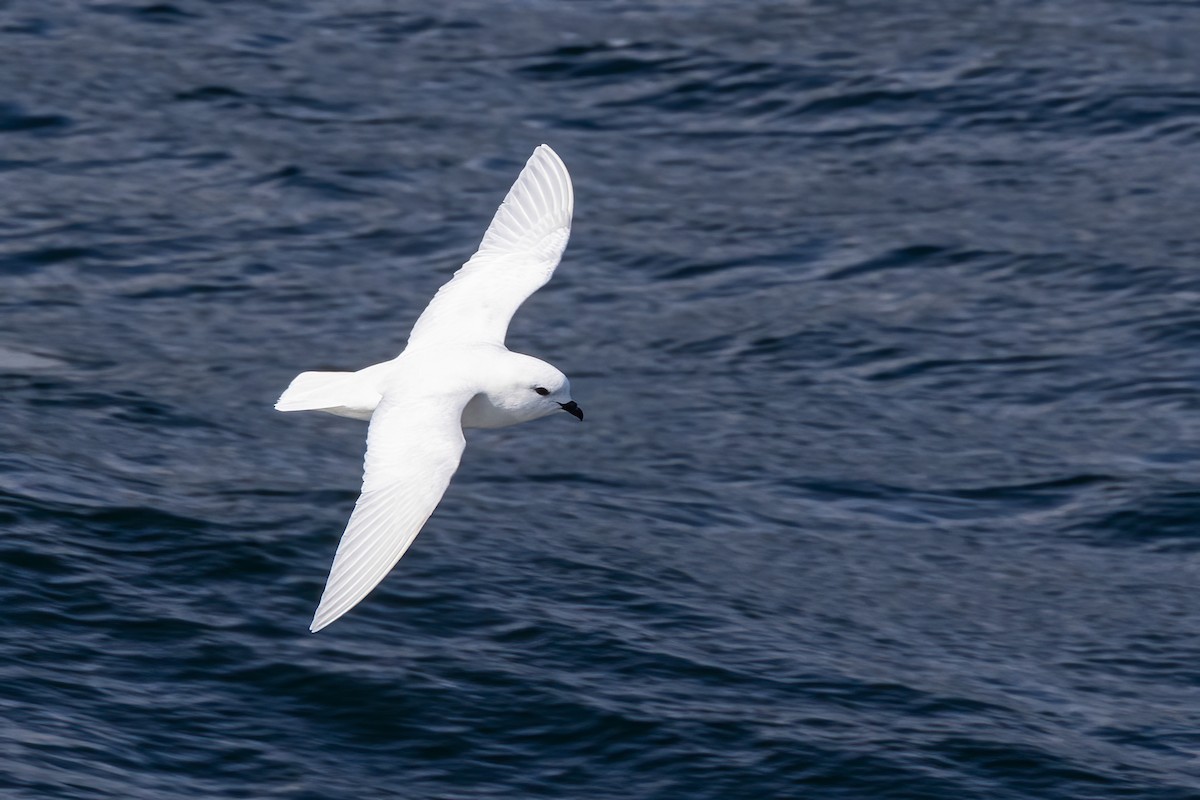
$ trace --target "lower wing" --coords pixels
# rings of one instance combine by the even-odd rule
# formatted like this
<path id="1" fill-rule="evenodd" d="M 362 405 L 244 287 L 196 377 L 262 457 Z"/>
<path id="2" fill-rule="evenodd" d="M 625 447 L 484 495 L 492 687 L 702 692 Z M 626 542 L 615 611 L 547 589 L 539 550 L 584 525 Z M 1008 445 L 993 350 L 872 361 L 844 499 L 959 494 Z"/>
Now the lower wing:
<path id="1" fill-rule="evenodd" d="M 410 397 L 401 391 L 397 397 L 386 392 L 370 422 L 362 491 L 338 547 L 327 583 L 310 628 L 314 633 L 332 623 L 356 605 L 385 577 L 407 550 L 440 501 L 458 465 L 465 445 L 461 425 L 461 413 L 470 395 Z"/>

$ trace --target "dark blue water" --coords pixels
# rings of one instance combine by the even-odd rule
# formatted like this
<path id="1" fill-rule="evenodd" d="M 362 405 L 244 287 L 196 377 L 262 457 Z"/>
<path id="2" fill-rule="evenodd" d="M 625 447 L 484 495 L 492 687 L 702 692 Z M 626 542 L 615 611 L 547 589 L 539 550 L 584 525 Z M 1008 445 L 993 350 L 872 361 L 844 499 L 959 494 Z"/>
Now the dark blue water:
<path id="1" fill-rule="evenodd" d="M 16 0 L 0 3 L 0 709 L 0 794 L 13 800 L 208 798 L 679 798 L 1197 798 L 1200 781 L 1200 6 L 1184 2 L 516 3 L 252 2 L 92 3 Z M 365 426 L 349 419 L 274 413 L 271 403 L 301 369 L 355 369 L 394 356 L 430 295 L 471 252 L 520 166 L 539 142 L 551 143 L 575 175 L 574 237 L 555 280 L 521 309 L 508 342 L 564 368 L 587 415 L 475 435 L 443 504 L 393 575 L 358 609 L 318 636 L 306 629 L 358 489 Z"/>

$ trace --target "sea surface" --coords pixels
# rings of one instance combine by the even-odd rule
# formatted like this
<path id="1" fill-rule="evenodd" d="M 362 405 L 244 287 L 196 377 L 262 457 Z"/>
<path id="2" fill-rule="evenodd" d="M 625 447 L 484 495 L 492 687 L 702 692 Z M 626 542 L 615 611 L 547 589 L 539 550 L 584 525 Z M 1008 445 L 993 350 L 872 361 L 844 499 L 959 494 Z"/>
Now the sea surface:
<path id="1" fill-rule="evenodd" d="M 365 800 L 1200 799 L 1200 4 L 1168 1 L 812 2 L 387 2 L 380 0 L 102 2 L 0 1 L 0 795 L 7 800 Z M 543 141 L 562 155 L 576 182 L 574 235 L 556 277 L 517 314 L 508 344 L 563 368 L 588 419 L 562 416 L 496 432 L 472 432 L 462 466 L 439 509 L 392 575 L 352 613 L 316 636 L 306 630 L 361 481 L 363 422 L 272 410 L 277 396 L 302 369 L 355 369 L 395 356 L 428 298 L 471 253 L 526 157 Z"/>

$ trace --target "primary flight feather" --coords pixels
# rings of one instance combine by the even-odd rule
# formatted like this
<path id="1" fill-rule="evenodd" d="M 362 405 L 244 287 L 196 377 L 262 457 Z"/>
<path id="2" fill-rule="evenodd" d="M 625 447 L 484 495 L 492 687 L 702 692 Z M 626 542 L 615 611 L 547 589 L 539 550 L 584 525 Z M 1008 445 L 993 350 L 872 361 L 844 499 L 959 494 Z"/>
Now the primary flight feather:
<path id="1" fill-rule="evenodd" d="M 437 506 L 459 464 L 465 442 L 462 429 L 503 427 L 565 411 L 582 420 L 583 412 L 571 398 L 569 381 L 558 369 L 538 359 L 509 351 L 503 344 L 509 322 L 521 303 L 551 278 L 569 238 L 574 196 L 567 168 L 549 146 L 538 146 L 498 209 L 476 253 L 443 285 L 415 323 L 405 349 L 397 358 L 353 372 L 305 372 L 296 377 L 274 406 L 281 411 L 318 410 L 338 415 L 370 420 L 361 493 L 339 545 L 310 630 L 316 633 L 357 605 L 397 563 Z"/>

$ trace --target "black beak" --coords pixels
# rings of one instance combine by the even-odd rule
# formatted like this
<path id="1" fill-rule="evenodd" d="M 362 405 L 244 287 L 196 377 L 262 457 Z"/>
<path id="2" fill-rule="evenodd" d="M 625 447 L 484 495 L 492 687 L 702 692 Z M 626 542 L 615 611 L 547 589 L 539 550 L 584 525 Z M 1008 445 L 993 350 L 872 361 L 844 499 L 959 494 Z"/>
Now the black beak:
<path id="1" fill-rule="evenodd" d="M 560 404 L 561 409 L 574 416 L 581 421 L 585 418 L 582 410 L 575 401 L 571 401 L 564 404 Z"/>

